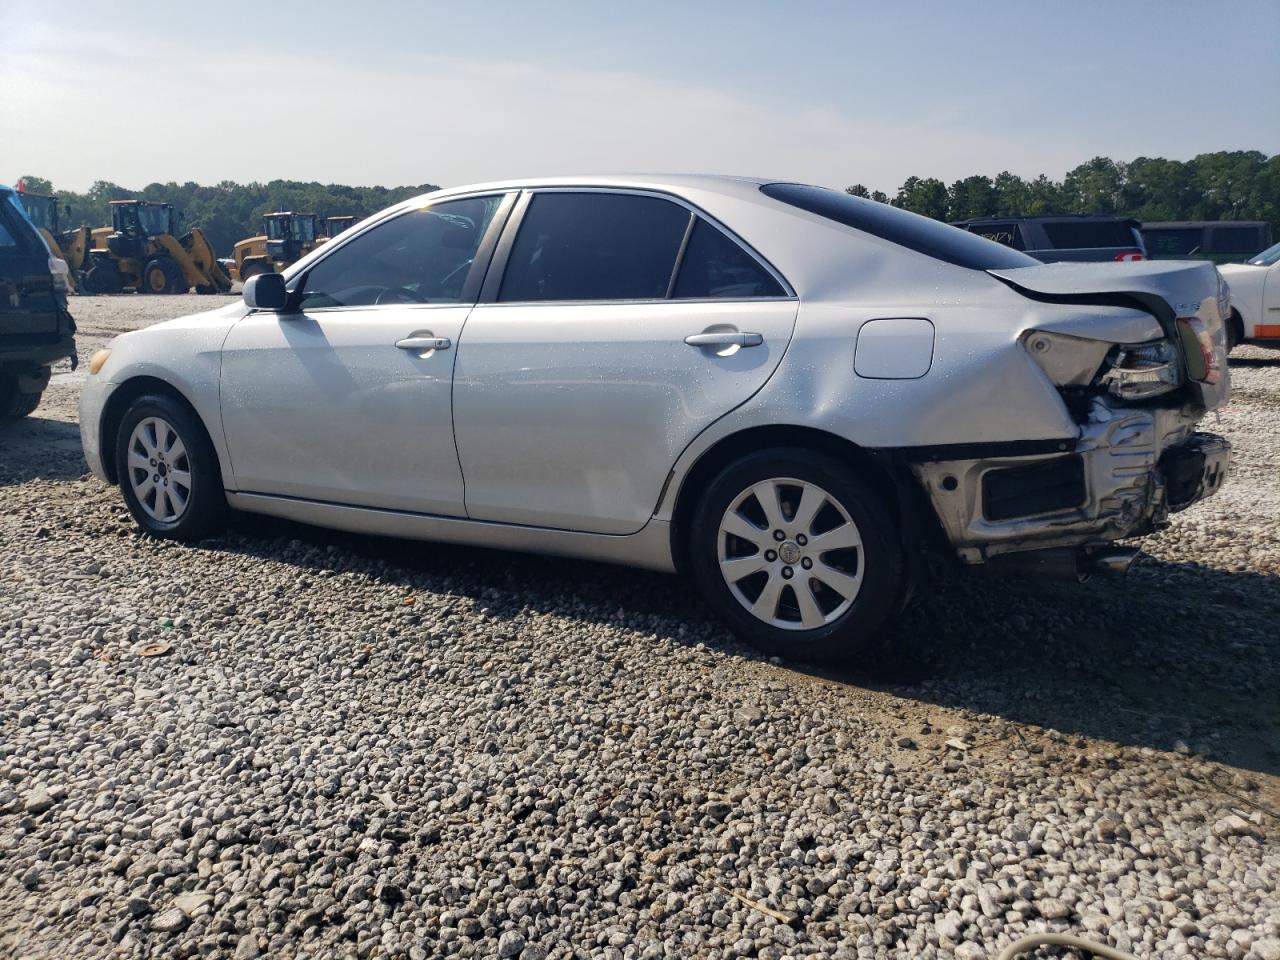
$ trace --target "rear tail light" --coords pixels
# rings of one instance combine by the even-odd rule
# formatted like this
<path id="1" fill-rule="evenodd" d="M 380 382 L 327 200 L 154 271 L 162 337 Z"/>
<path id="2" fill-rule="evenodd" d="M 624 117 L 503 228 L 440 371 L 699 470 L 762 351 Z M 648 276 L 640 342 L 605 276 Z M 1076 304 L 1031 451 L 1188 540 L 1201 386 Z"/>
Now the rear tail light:
<path id="1" fill-rule="evenodd" d="M 1192 380 L 1213 385 L 1218 383 L 1221 376 L 1221 370 L 1214 348 L 1212 338 L 1203 321 L 1199 317 L 1177 318 L 1177 326 L 1186 359 L 1188 374 Z"/>
<path id="2" fill-rule="evenodd" d="M 1174 390 L 1181 384 L 1181 377 L 1178 369 L 1176 348 L 1170 340 L 1158 340 L 1141 344 L 1116 346 L 1109 355 L 1097 382 L 1114 396 L 1124 400 L 1142 400 Z"/>
<path id="3" fill-rule="evenodd" d="M 1146 257 L 1140 252 L 1134 251 L 1132 252 L 1122 252 L 1115 255 L 1113 259 L 1118 262 L 1133 262 L 1146 260 Z"/>

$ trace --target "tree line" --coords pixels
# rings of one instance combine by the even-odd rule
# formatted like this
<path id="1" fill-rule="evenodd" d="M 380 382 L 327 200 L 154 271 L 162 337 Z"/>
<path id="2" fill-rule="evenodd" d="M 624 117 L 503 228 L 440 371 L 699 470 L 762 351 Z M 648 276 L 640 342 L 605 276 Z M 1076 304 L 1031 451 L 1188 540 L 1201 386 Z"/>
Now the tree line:
<path id="1" fill-rule="evenodd" d="M 989 216 L 1029 216 L 1063 214 L 1097 214 L 1130 216 L 1145 222 L 1180 220 L 1267 220 L 1280 235 L 1280 154 L 1269 157 L 1260 151 L 1224 151 L 1201 154 L 1187 161 L 1140 157 L 1126 163 L 1099 156 L 1074 168 L 1058 182 L 1044 175 L 1028 180 L 1005 170 L 995 176 L 973 175 L 947 184 L 936 178 L 910 176 L 892 197 L 858 183 L 846 188 L 849 194 L 883 202 L 946 222 Z"/>
<path id="2" fill-rule="evenodd" d="M 987 216 L 1029 216 L 1055 214 L 1117 214 L 1148 221 L 1183 220 L 1265 220 L 1280 234 L 1280 154 L 1270 157 L 1259 151 L 1222 151 L 1202 154 L 1186 161 L 1141 157 L 1125 163 L 1098 156 L 1072 170 L 1059 181 L 1043 175 L 1028 180 L 1005 170 L 995 176 L 973 175 L 948 184 L 934 177 L 909 176 L 893 196 L 854 183 L 847 192 L 945 221 Z M 438 189 L 430 184 L 389 188 L 275 180 L 265 184 L 224 181 L 210 187 L 192 183 L 152 183 L 137 192 L 106 181 L 96 181 L 86 193 L 60 192 L 61 202 L 71 205 L 71 224 L 107 225 L 110 221 L 108 201 L 138 198 L 171 202 L 184 216 L 183 227 L 201 226 L 219 255 L 229 256 L 236 241 L 262 232 L 261 215 L 280 210 L 363 217 L 408 197 Z M 37 176 L 23 177 L 30 192 L 54 193 L 54 184 Z"/>
<path id="3" fill-rule="evenodd" d="M 177 229 L 202 228 L 218 256 L 230 256 L 235 242 L 261 233 L 263 213 L 289 210 L 328 216 L 353 215 L 359 219 L 410 197 L 439 189 L 433 184 L 394 187 L 341 185 L 282 180 L 244 184 L 225 180 L 211 187 L 189 182 L 152 183 L 137 191 L 106 181 L 97 181 L 84 193 L 57 190 L 49 180 L 36 176 L 22 177 L 28 192 L 59 195 L 59 203 L 70 206 L 70 219 L 62 215 L 63 227 L 85 224 L 94 227 L 110 225 L 109 200 L 140 199 L 169 202 L 183 218 Z"/>

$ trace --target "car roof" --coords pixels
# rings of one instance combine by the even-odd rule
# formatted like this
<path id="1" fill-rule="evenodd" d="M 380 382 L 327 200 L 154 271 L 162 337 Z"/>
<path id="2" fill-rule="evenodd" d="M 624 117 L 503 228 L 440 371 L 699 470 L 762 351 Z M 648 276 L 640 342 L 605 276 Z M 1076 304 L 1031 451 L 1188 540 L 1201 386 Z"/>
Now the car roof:
<path id="1" fill-rule="evenodd" d="M 421 195 L 431 197 L 491 190 L 504 190 L 575 187 L 635 189 L 677 193 L 692 189 L 741 194 L 756 194 L 761 185 L 787 179 L 701 174 L 583 174 L 579 175 L 500 180 L 449 187 Z"/>

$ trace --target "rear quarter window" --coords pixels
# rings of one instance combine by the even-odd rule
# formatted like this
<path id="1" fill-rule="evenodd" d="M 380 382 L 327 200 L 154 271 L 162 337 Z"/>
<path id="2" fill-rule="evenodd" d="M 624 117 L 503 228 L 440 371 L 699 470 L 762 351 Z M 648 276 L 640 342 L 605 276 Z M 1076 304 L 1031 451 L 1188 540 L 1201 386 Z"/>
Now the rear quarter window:
<path id="1" fill-rule="evenodd" d="M 974 270 L 1008 269 L 1039 265 L 1038 261 L 1027 255 L 961 229 L 875 201 L 859 198 L 830 189 L 795 183 L 776 182 L 761 185 L 761 192 L 773 199 L 944 262 Z"/>

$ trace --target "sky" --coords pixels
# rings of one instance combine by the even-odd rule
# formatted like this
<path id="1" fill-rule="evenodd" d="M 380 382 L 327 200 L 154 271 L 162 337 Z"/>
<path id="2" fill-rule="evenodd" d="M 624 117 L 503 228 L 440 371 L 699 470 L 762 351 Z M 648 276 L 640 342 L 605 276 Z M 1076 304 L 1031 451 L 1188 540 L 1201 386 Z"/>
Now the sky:
<path id="1" fill-rule="evenodd" d="M 1093 156 L 1187 158 L 1221 148 L 1280 152 L 1280 0 L 897 0 L 830 2 L 731 0 L 623 2 L 400 2 L 372 0 L 137 2 L 0 0 L 0 183 L 33 173 L 76 192 L 101 179 L 136 189 L 150 182 L 290 179 L 367 185 L 456 184 L 514 177 L 598 172 L 696 172 L 771 176 L 841 187 L 856 182 L 891 193 L 910 175 L 955 179 L 975 173 L 1061 174 Z"/>

